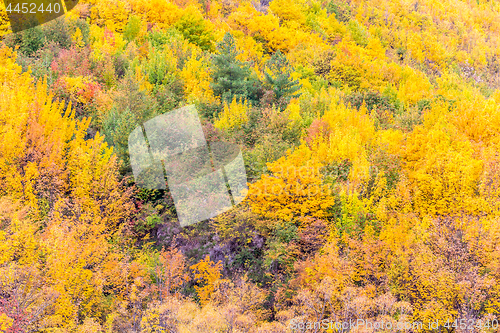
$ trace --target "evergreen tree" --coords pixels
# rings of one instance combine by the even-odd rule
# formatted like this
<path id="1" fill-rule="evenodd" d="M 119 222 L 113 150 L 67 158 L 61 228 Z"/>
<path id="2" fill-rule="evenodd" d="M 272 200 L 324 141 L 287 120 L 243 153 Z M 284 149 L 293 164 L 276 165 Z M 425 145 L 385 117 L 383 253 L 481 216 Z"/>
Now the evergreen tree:
<path id="1" fill-rule="evenodd" d="M 298 97 L 300 94 L 296 92 L 301 88 L 298 80 L 294 80 L 291 75 L 292 68 L 285 56 L 278 50 L 269 60 L 267 64 L 268 71 L 265 71 L 265 76 L 266 86 L 273 91 L 273 102 L 281 108 L 285 108 L 292 98 Z"/>
<path id="2" fill-rule="evenodd" d="M 235 98 L 242 100 L 247 100 L 253 104 L 258 102 L 261 94 L 260 83 L 258 79 L 253 75 L 249 64 L 236 59 L 240 52 L 237 51 L 235 40 L 230 33 L 226 33 L 222 41 L 217 46 L 218 54 L 213 56 L 213 67 L 212 74 L 213 82 L 210 84 L 215 96 L 221 97 L 221 101 L 225 101 L 229 104 Z"/>

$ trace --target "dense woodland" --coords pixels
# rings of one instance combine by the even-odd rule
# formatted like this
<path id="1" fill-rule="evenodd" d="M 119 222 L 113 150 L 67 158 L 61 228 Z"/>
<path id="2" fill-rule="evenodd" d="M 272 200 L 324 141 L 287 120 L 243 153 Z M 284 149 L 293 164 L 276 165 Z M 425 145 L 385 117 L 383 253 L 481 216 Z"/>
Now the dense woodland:
<path id="1" fill-rule="evenodd" d="M 432 320 L 451 323 L 440 332 L 497 332 L 492 324 L 500 317 L 500 2 L 480 0 L 281 0 L 254 2 L 243 0 L 82 0 L 77 7 L 62 17 L 32 29 L 10 34 L 5 8 L 0 8 L 0 333 L 43 332 L 188 332 L 334 332 L 323 328 L 294 329 L 292 323 L 329 319 L 343 321 L 360 319 L 381 320 L 392 323 L 423 322 L 423 327 L 406 332 L 427 331 Z M 128 154 L 128 136 L 135 127 L 156 116 L 193 103 L 199 112 L 207 140 L 237 143 L 243 152 L 249 185 L 247 198 L 233 209 L 215 218 L 181 228 L 169 190 L 146 190 L 135 185 Z M 483 323 L 472 329 L 461 327 L 460 321 Z M 372 332 L 365 326 L 351 332 Z"/>

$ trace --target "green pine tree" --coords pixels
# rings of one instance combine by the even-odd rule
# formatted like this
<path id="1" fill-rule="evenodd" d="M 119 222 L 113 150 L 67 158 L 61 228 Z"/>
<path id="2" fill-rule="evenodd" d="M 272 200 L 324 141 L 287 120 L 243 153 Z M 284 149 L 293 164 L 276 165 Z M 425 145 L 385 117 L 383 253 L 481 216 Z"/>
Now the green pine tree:
<path id="1" fill-rule="evenodd" d="M 236 58 L 239 53 L 234 39 L 230 33 L 226 33 L 222 41 L 217 46 L 218 53 L 213 56 L 213 61 L 212 76 L 213 80 L 211 87 L 215 95 L 221 98 L 221 101 L 225 101 L 229 103 L 235 98 L 248 101 L 254 105 L 259 102 L 261 95 L 261 85 L 259 81 L 253 73 L 248 63 L 240 61 Z"/>
<path id="2" fill-rule="evenodd" d="M 282 109 L 286 108 L 291 99 L 299 96 L 298 91 L 301 87 L 298 80 L 294 80 L 291 75 L 292 69 L 285 55 L 278 50 L 269 60 L 266 65 L 268 69 L 265 73 L 266 86 L 273 91 L 273 102 Z"/>

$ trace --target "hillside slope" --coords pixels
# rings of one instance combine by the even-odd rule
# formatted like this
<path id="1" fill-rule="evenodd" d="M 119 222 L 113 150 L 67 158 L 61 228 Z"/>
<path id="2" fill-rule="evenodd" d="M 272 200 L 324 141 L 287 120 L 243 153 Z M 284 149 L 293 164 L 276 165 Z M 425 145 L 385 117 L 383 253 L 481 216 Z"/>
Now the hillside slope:
<path id="1" fill-rule="evenodd" d="M 63 17 L 15 34 L 10 33 L 5 10 L 0 15 L 0 268 L 0 332 L 307 332 L 334 332 L 333 324 L 360 320 L 383 323 L 382 331 L 422 332 L 435 330 L 489 332 L 497 332 L 500 309 L 500 82 L 500 5 L 497 1 L 429 0 L 407 1 L 247 1 L 85 0 Z M 174 202 L 168 190 L 148 190 L 134 184 L 128 149 L 128 135 L 139 125 L 156 116 L 193 103 L 197 107 L 207 140 L 236 143 L 243 151 L 249 186 L 247 198 L 233 209 L 210 220 L 182 228 L 178 222 Z M 378 329 L 365 324 L 354 331 L 371 332 Z"/>

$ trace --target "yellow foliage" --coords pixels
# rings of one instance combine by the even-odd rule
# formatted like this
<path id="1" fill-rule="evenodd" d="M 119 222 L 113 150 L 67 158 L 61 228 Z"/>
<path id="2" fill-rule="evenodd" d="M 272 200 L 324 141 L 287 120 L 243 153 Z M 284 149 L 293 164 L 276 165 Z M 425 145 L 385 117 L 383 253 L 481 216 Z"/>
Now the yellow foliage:
<path id="1" fill-rule="evenodd" d="M 367 53 L 368 56 L 372 58 L 377 59 L 385 60 L 386 58 L 385 50 L 380 41 L 378 38 L 370 38 L 366 47 Z"/>
<path id="2" fill-rule="evenodd" d="M 126 44 L 126 42 L 123 37 L 122 34 L 114 32 L 106 27 L 102 28 L 96 25 L 91 25 L 90 28 L 90 37 L 89 37 L 92 50 L 93 50 L 92 55 L 97 60 L 102 60 L 105 55 L 115 55 L 119 51 L 123 50 Z"/>
<path id="3" fill-rule="evenodd" d="M 214 102 L 216 99 L 210 86 L 211 79 L 210 72 L 210 63 L 206 58 L 202 56 L 199 50 L 193 49 L 191 56 L 184 66 L 180 73 L 181 77 L 184 81 L 185 92 L 188 103 L 204 102 L 209 103 Z"/>
<path id="4" fill-rule="evenodd" d="M 375 40 L 371 40 L 366 48 L 359 46 L 349 38 L 345 38 L 336 45 L 335 56 L 330 64 L 331 70 L 327 77 L 332 82 L 336 81 L 346 88 L 354 90 L 372 90 L 381 91 L 390 77 L 390 65 L 385 62 L 382 47 Z"/>
<path id="5" fill-rule="evenodd" d="M 245 243 L 256 239 L 229 225 L 275 223 L 270 219 L 300 222 L 302 215 L 325 220 L 331 232 L 326 244 L 321 243 L 315 253 L 307 252 L 310 244 L 319 242 L 313 224 L 300 226 L 287 245 L 270 243 L 297 261 L 290 284 L 273 294 L 276 309 L 293 300 L 297 306 L 275 314 L 284 323 L 301 313 L 324 307 L 326 313 L 342 313 L 355 308 L 359 315 L 380 312 L 387 319 L 392 297 L 409 300 L 406 313 L 398 312 L 398 317 L 425 322 L 459 318 L 465 309 L 480 310 L 480 316 L 498 314 L 500 294 L 498 241 L 500 237 L 500 90 L 490 93 L 498 84 L 500 5 L 494 1 L 421 0 L 405 3 L 386 0 L 327 1 L 273 0 L 266 11 L 262 4 L 238 1 L 146 0 L 86 0 L 68 17 L 74 27 L 78 16 L 90 16 L 89 47 L 109 89 L 116 83 L 115 59 L 124 49 L 141 90 L 153 98 L 158 85 L 177 78 L 185 85 L 181 103 L 211 104 L 219 102 L 211 90 L 210 55 L 186 40 L 194 29 L 204 26 L 220 41 L 229 30 L 241 51 L 237 59 L 249 62 L 262 82 L 264 65 L 274 51 L 284 51 L 293 68 L 293 78 L 300 80 L 302 97 L 292 99 L 283 114 L 276 108 L 264 109 L 265 116 L 252 134 L 259 142 L 247 148 L 250 156 L 261 149 L 268 156 L 284 156 L 268 165 L 268 172 L 251 184 L 247 201 L 253 214 L 234 214 L 223 221 L 223 238 L 242 236 Z M 24 74 L 13 51 L 0 47 L 0 281 L 16 280 L 16 272 L 34 272 L 41 282 L 58 296 L 44 321 L 62 331 L 101 332 L 105 327 L 94 318 L 107 318 L 105 328 L 111 331 L 116 323 L 129 321 L 143 331 L 164 331 L 171 322 L 179 332 L 248 331 L 259 319 L 239 302 L 243 293 L 222 278 L 222 262 L 213 263 L 208 256 L 191 267 L 198 284 L 194 286 L 202 307 L 173 293 L 187 281 L 185 257 L 177 250 L 159 253 L 146 247 L 121 252 L 113 239 L 119 229 L 128 230 L 133 209 L 129 193 L 121 187 L 116 158 L 99 133 L 88 139 L 90 118 L 74 119 L 72 108 L 54 100 L 45 81 L 34 83 L 29 71 Z M 234 100 L 224 106 L 213 126 L 231 136 L 249 120 L 248 101 Z M 86 89 L 96 82 L 91 77 L 58 77 L 72 100 L 87 105 L 92 100 Z M 121 35 L 131 14 L 142 18 L 141 37 L 130 43 Z M 382 98 L 388 110 L 380 110 L 367 101 L 357 109 L 344 102 L 363 93 Z M 347 162 L 349 173 L 334 180 L 323 172 Z M 0 2 L 0 36 L 7 34 L 9 24 L 4 4 Z M 116 95 L 104 88 L 98 97 L 107 112 Z M 181 39 L 166 28 L 203 19 L 197 28 L 184 24 Z M 78 27 L 70 39 L 84 53 L 83 32 Z M 0 332 L 8 331 L 15 321 L 0 313 Z M 308 133 L 300 145 L 294 146 L 298 128 Z M 387 129 L 377 130 L 381 113 L 386 111 Z M 277 264 L 268 274 L 280 278 L 281 268 Z M 145 38 L 152 29 L 160 32 L 150 41 Z M 153 40 L 164 32 L 168 42 Z M 231 302 L 216 304 L 231 294 Z M 295 249 L 305 256 L 295 259 Z M 299 307 L 305 299 L 311 307 Z M 31 282 L 22 287 L 37 289 Z M 145 304 L 158 295 L 161 300 Z M 159 261 L 151 265 L 151 256 Z"/>
<path id="6" fill-rule="evenodd" d="M 402 71 L 402 76 L 400 85 L 398 91 L 397 97 L 402 101 L 407 104 L 413 104 L 422 99 L 432 97 L 432 86 L 427 78 L 422 74 L 409 67 L 404 67 Z"/>
<path id="7" fill-rule="evenodd" d="M 329 108 L 325 113 L 321 119 L 330 125 L 330 133 L 329 137 L 319 137 L 313 144 L 313 150 L 317 155 L 319 159 L 325 163 L 329 163 L 333 161 L 340 162 L 346 159 L 353 163 L 349 176 L 353 186 L 355 186 L 368 177 L 369 165 L 366 148 L 375 137 L 375 129 L 373 121 L 368 115 L 366 107 L 362 107 L 359 111 L 348 108 L 342 103 L 334 102 L 330 104 Z"/>
<path id="8" fill-rule="evenodd" d="M 264 64 L 268 57 L 265 56 L 263 48 L 261 43 L 256 42 L 254 38 L 244 35 L 240 36 L 235 36 L 237 48 L 242 51 L 237 57 L 237 59 L 245 62 L 249 61 L 255 63 L 255 66 L 258 66 L 260 64 Z"/>
<path id="9" fill-rule="evenodd" d="M 347 35 L 347 30 L 345 26 L 338 21 L 335 17 L 335 15 L 330 15 L 325 19 L 321 21 L 320 21 L 322 25 L 321 25 L 327 35 L 329 40 L 333 41 L 337 41 L 341 39 L 345 36 Z"/>
<path id="10" fill-rule="evenodd" d="M 406 143 L 406 150 L 403 155 L 406 162 L 405 167 L 408 173 L 408 178 L 415 186 L 414 200 L 415 210 L 423 214 L 457 214 L 464 211 L 470 212 L 475 209 L 470 199 L 474 197 L 477 190 L 477 185 L 482 169 L 483 162 L 476 158 L 471 143 L 458 133 L 454 127 L 446 122 L 447 111 L 443 110 L 444 106 L 434 105 L 425 118 L 423 127 L 417 127 L 409 136 Z"/>
<path id="11" fill-rule="evenodd" d="M 176 22 L 181 18 L 183 14 L 183 10 L 171 2 L 163 0 L 129 0 L 130 5 L 133 12 L 141 16 L 147 22 L 158 24 L 159 27 L 164 28 L 168 28 Z"/>
<path id="12" fill-rule="evenodd" d="M 9 332 L 15 320 L 9 317 L 4 313 L 1 314 L 0 315 L 0 332 L 5 333 L 5 332 Z"/>
<path id="13" fill-rule="evenodd" d="M 61 78 L 65 85 L 66 91 L 69 93 L 73 100 L 83 104 L 89 103 L 94 96 L 90 94 L 89 85 L 96 85 L 97 83 L 92 81 L 90 78 L 81 76 L 69 77 L 66 76 Z"/>
<path id="14" fill-rule="evenodd" d="M 85 45 L 83 40 L 83 36 L 81 31 L 80 28 L 77 27 L 75 32 L 72 37 L 72 39 L 75 44 L 78 48 L 83 48 Z"/>
<path id="15" fill-rule="evenodd" d="M 116 1 L 104 0 L 96 1 L 96 5 L 92 7 L 91 12 L 91 22 L 98 25 L 103 26 L 110 30 L 114 32 L 122 32 L 127 23 L 130 10 L 130 5 L 125 1 L 120 0 Z"/>
<path id="16" fill-rule="evenodd" d="M 280 19 L 286 22 L 293 23 L 305 24 L 305 17 L 300 1 L 284 0 L 274 0 L 270 2 L 269 7 L 273 14 L 277 15 Z"/>
<path id="17" fill-rule="evenodd" d="M 290 101 L 290 102 L 287 107 L 286 112 L 290 112 L 289 113 L 288 117 L 291 122 L 289 125 L 291 125 L 295 122 L 300 122 L 303 120 L 301 116 L 299 100 L 295 98 Z"/>
<path id="18" fill-rule="evenodd" d="M 288 24 L 281 24 L 279 16 L 272 13 L 264 15 L 248 4 L 242 6 L 230 14 L 228 18 L 228 23 L 232 29 L 239 30 L 250 36 L 262 38 L 266 41 L 267 48 L 273 51 L 279 50 L 286 51 L 292 50 L 296 48 L 301 49 L 306 45 L 316 46 L 317 45 L 323 46 L 326 44 L 319 35 L 311 34 L 300 28 L 301 24 L 293 20 L 286 20 L 296 16 L 305 18 L 304 14 L 299 10 L 300 6 L 295 2 L 284 0 L 277 0 L 273 1 L 275 10 L 285 19 Z M 286 3 L 283 8 L 281 5 L 283 1 Z"/>
<path id="19" fill-rule="evenodd" d="M 222 262 L 213 263 L 208 255 L 205 258 L 196 264 L 189 267 L 195 272 L 195 278 L 202 282 L 202 286 L 195 286 L 198 296 L 202 305 L 207 304 L 219 281 L 221 277 L 222 266 Z"/>
<path id="20" fill-rule="evenodd" d="M 216 128 L 225 130 L 229 131 L 241 128 L 242 125 L 248 121 L 248 117 L 247 114 L 249 110 L 248 101 L 239 101 L 234 98 L 229 106 L 225 100 L 224 104 L 224 108 L 216 121 L 215 119 L 214 125 Z"/>
<path id="21" fill-rule="evenodd" d="M 44 82 L 32 83 L 28 73 L 21 74 L 21 70 L 15 63 L 15 55 L 4 46 L 0 51 L 0 111 L 1 122 L 0 173 L 7 179 L 0 186 L 0 195 L 8 195 L 24 204 L 33 220 L 44 220 L 46 225 L 40 239 L 34 236 L 40 225 L 15 218 L 11 220 L 9 233 L 1 232 L 0 237 L 4 238 L 1 246 L 9 246 L 2 252 L 1 259 L 8 262 L 14 260 L 24 265 L 37 261 L 36 257 L 43 253 L 47 284 L 59 293 L 50 322 L 64 327 L 72 324 L 79 313 L 88 316 L 99 315 L 98 308 L 101 301 L 103 281 L 103 264 L 107 261 L 109 248 L 107 239 L 117 230 L 119 223 L 130 213 L 131 205 L 119 182 L 116 159 L 99 134 L 92 139 L 85 140 L 90 119 L 74 120 L 70 106 L 66 110 L 63 103 L 54 102 Z"/>
<path id="22" fill-rule="evenodd" d="M 327 209 L 335 203 L 329 185 L 323 184 L 320 170 L 323 165 L 315 157 L 314 152 L 304 145 L 300 145 L 293 153 L 289 153 L 275 162 L 267 164 L 271 175 L 262 175 L 261 179 L 255 183 L 250 185 L 248 199 L 254 212 L 270 219 L 274 218 L 288 220 L 298 216 L 310 216 L 318 218 L 325 218 Z"/>
<path id="23" fill-rule="evenodd" d="M 150 93 L 153 89 L 154 86 L 148 81 L 148 79 L 139 65 L 135 69 L 135 79 L 139 84 L 140 90 Z"/>
<path id="24" fill-rule="evenodd" d="M 0 254 L 0 266 L 4 266 L 16 259 L 20 265 L 35 265 L 38 259 L 38 244 L 39 240 L 36 235 L 37 225 L 29 221 L 26 217 L 26 209 L 20 210 L 19 205 L 14 203 L 11 199 L 4 197 L 0 199 L 0 211 L 2 218 L 2 223 L 6 223 L 10 220 L 9 226 L 0 231 Z"/>
<path id="25" fill-rule="evenodd" d="M 5 6 L 5 4 L 6 3 L 2 2 L 0 4 L 0 37 L 9 33 L 9 29 L 10 23 Z"/>

